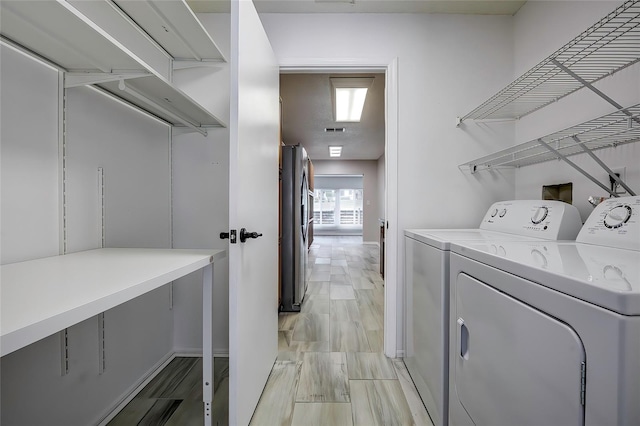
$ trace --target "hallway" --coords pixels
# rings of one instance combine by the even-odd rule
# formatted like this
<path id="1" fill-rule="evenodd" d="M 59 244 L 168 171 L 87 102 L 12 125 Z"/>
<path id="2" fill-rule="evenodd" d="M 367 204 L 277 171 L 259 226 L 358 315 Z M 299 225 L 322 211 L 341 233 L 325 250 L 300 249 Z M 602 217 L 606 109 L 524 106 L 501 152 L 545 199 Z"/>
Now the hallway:
<path id="1" fill-rule="evenodd" d="M 379 273 L 379 248 L 375 245 L 363 245 L 361 237 L 336 237 L 316 236 L 309 254 L 308 288 L 300 313 L 282 313 L 279 317 L 279 354 L 251 422 L 252 426 L 297 425 L 432 425 L 402 361 L 388 359 L 383 353 L 384 282 Z"/>

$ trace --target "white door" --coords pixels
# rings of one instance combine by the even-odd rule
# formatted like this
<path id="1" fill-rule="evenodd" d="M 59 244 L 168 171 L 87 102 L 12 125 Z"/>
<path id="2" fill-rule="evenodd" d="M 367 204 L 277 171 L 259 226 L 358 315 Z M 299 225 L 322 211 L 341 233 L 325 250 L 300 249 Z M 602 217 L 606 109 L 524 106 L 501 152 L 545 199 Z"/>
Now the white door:
<path id="1" fill-rule="evenodd" d="M 252 1 L 248 0 L 232 0 L 231 5 L 231 84 L 229 221 L 231 230 L 237 230 L 236 243 L 229 244 L 230 325 L 229 332 L 230 358 L 229 419 L 231 425 L 248 425 L 277 355 L 277 332 L 278 298 L 277 290 L 278 208 L 279 102 L 279 67 Z M 250 232 L 262 233 L 261 237 L 241 242 L 240 232 L 243 227 Z"/>

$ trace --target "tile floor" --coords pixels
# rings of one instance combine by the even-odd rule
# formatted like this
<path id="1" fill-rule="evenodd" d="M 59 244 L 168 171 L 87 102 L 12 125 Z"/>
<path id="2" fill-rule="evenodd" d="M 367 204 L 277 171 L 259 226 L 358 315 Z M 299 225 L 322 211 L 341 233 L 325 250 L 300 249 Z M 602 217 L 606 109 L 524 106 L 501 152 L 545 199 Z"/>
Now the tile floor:
<path id="1" fill-rule="evenodd" d="M 348 426 L 402 425 L 433 426 L 403 362 L 386 358 L 382 352 L 384 283 L 379 273 L 379 246 L 361 244 L 361 237 L 322 237 L 316 236 L 309 255 L 310 279 L 301 313 L 280 313 L 278 338 L 279 354 L 251 422 L 251 426 Z M 203 425 L 202 386 L 202 358 L 176 358 L 155 378 L 110 422 L 108 426 L 151 425 Z M 216 358 L 214 377 L 213 425 L 228 425 L 228 358 Z"/>
<path id="2" fill-rule="evenodd" d="M 251 422 L 251 426 L 346 425 L 421 425 L 430 426 L 431 422 L 402 361 L 387 359 L 382 352 L 383 333 L 384 282 L 379 273 L 379 246 L 361 244 L 361 237 L 316 237 L 309 256 L 310 278 L 301 313 L 281 313 L 279 317 L 279 354 Z"/>

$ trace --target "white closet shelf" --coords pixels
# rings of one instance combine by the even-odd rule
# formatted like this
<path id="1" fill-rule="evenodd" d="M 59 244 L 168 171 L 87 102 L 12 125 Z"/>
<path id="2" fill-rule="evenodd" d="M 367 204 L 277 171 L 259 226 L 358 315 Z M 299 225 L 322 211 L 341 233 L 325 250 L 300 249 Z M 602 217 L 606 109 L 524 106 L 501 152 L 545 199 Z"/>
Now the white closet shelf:
<path id="1" fill-rule="evenodd" d="M 113 1 L 176 60 L 207 61 L 225 62 L 226 59 L 216 44 L 188 5 L 184 0 L 115 0 Z"/>
<path id="2" fill-rule="evenodd" d="M 76 80 L 85 78 L 88 84 L 98 84 L 114 95 L 173 125 L 190 127 L 206 135 L 205 127 L 225 127 L 224 123 L 175 86 L 100 27 L 64 0 L 21 1 L 3 0 L 0 4 L 0 33 L 5 40 L 58 66 Z M 119 89 L 117 84 L 120 80 L 135 91 L 137 96 Z M 177 3 L 173 0 L 165 3 Z"/>
<path id="3" fill-rule="evenodd" d="M 4 265 L 0 266 L 0 356 L 3 356 L 139 296 L 204 267 L 225 257 L 226 250 L 141 249 L 135 248 L 105 248 Z"/>
<path id="4" fill-rule="evenodd" d="M 475 109 L 458 120 L 461 122 L 468 119 L 480 120 L 487 119 L 518 119 L 607 76 L 640 61 L 640 0 L 630 0 L 625 2 L 605 17 L 555 52 Z"/>
<path id="5" fill-rule="evenodd" d="M 592 150 L 617 146 L 622 144 L 640 141 L 640 103 L 575 126 L 509 148 L 481 158 L 468 162 L 459 166 L 460 169 L 473 172 L 490 169 L 520 167 L 557 159 L 560 157 L 544 146 L 542 142 L 550 146 L 555 150 L 566 157 L 585 152 L 580 143 Z"/>

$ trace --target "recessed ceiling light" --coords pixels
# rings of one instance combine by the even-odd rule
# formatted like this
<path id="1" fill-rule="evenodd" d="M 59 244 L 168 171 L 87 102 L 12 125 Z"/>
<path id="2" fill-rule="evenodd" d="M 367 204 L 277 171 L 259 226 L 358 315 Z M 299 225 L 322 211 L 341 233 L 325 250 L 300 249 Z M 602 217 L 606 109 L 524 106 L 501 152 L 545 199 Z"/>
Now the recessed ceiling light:
<path id="1" fill-rule="evenodd" d="M 335 120 L 338 122 L 360 122 L 365 101 L 368 89 L 373 82 L 373 78 L 331 78 L 331 83 L 334 89 L 334 97 L 333 95 Z"/>
<path id="2" fill-rule="evenodd" d="M 366 96 L 368 89 L 366 88 L 335 88 L 336 108 L 336 122 L 360 122 Z"/>
<path id="3" fill-rule="evenodd" d="M 341 156 L 342 146 L 329 146 L 329 153 L 330 157 L 339 157 Z"/>

